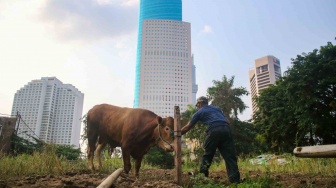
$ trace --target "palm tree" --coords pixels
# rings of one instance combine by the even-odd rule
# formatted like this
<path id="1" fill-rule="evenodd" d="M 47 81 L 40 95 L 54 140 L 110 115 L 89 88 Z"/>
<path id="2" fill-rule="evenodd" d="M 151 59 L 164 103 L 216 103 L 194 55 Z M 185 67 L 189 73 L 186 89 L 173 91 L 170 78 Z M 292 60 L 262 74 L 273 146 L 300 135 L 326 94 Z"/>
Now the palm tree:
<path id="1" fill-rule="evenodd" d="M 238 112 L 242 113 L 247 107 L 241 98 L 243 95 L 247 95 L 249 94 L 247 90 L 243 87 L 235 88 L 233 88 L 234 84 L 234 78 L 236 77 L 232 76 L 229 80 L 224 74 L 222 81 L 213 80 L 213 82 L 214 86 L 207 89 L 207 96 L 211 102 L 211 104 L 216 106 L 220 108 L 226 116 L 231 119 L 238 119 Z"/>

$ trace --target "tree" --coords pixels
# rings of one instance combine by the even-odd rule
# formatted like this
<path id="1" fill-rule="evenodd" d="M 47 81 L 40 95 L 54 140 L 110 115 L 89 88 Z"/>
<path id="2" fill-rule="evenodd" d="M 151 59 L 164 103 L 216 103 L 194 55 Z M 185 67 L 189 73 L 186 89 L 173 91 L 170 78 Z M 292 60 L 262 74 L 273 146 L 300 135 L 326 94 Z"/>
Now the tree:
<path id="1" fill-rule="evenodd" d="M 336 81 L 336 47 L 330 41 L 326 46 L 322 46 L 319 51 L 316 49 L 307 54 L 298 55 L 296 59 L 292 59 L 293 67 L 286 72 L 288 76 L 284 79 L 284 83 L 288 100 L 292 104 L 294 113 L 297 118 L 299 131 L 306 135 L 309 134 L 309 140 L 311 145 L 314 145 L 318 143 L 324 144 L 328 144 L 335 142 L 336 128 Z"/>
<path id="2" fill-rule="evenodd" d="M 246 154 L 252 152 L 257 152 L 257 144 L 253 142 L 255 142 L 256 131 L 252 124 L 248 122 L 241 122 L 238 118 L 238 113 L 242 113 L 247 107 L 241 98 L 241 97 L 245 95 L 247 96 L 250 93 L 243 87 L 234 88 L 234 75 L 229 79 L 224 75 L 221 81 L 213 80 L 214 87 L 209 87 L 207 91 L 212 105 L 219 107 L 227 117 L 229 119 L 235 142 L 235 146 L 238 154 Z"/>
<path id="3" fill-rule="evenodd" d="M 266 147 L 260 149 L 265 149 L 269 151 L 278 152 L 287 152 L 292 150 L 295 142 L 296 136 L 298 130 L 297 126 L 297 122 L 294 115 L 291 107 L 290 107 L 283 88 L 281 80 L 277 82 L 277 86 L 270 86 L 260 92 L 260 96 L 256 98 L 258 109 L 255 113 L 253 119 L 254 126 L 259 129 L 259 134 L 262 138 L 263 143 Z"/>
<path id="4" fill-rule="evenodd" d="M 258 111 L 254 115 L 253 122 L 256 126 L 260 126 L 262 131 L 261 135 L 265 138 L 271 148 L 281 151 L 291 152 L 295 146 L 300 145 L 333 144 L 336 140 L 336 87 L 336 46 L 329 42 L 326 46 L 322 46 L 319 51 L 316 49 L 307 54 L 298 55 L 296 59 L 292 59 L 292 67 L 287 70 L 283 77 L 278 81 L 276 86 L 272 86 L 263 90 L 257 98 Z"/>
<path id="5" fill-rule="evenodd" d="M 258 131 L 257 127 L 253 126 L 254 125 L 250 122 L 245 122 L 238 120 L 240 119 L 236 119 L 231 122 L 231 126 L 233 134 L 234 141 L 236 152 L 240 155 L 247 155 L 251 153 L 258 153 L 263 150 L 264 145 L 256 140 L 256 138 Z"/>
<path id="6" fill-rule="evenodd" d="M 203 148 L 202 146 L 205 138 L 205 134 L 207 127 L 208 126 L 201 124 L 203 123 L 198 122 L 184 137 L 193 143 L 195 147 L 193 153 L 197 159 L 200 159 L 201 155 L 202 152 L 203 154 Z M 190 122 L 190 120 L 192 116 L 197 110 L 194 105 L 188 105 L 188 107 L 186 111 L 181 114 L 182 120 L 182 126 L 186 125 L 189 120 Z"/>
<path id="7" fill-rule="evenodd" d="M 213 82 L 214 86 L 207 89 L 208 96 L 211 101 L 211 104 L 216 106 L 220 108 L 228 118 L 233 119 L 237 119 L 238 117 L 238 112 L 242 113 L 247 107 L 241 98 L 242 96 L 247 95 L 249 94 L 246 88 L 241 87 L 235 88 L 233 88 L 234 84 L 234 78 L 236 77 L 232 76 L 229 80 L 224 74 L 222 81 L 213 80 Z"/>
<path id="8" fill-rule="evenodd" d="M 84 125 L 83 128 L 83 132 L 81 136 L 80 137 L 81 142 L 82 140 L 82 144 L 86 144 L 87 146 L 87 139 L 88 141 L 87 134 L 87 112 L 80 120 L 82 121 Z"/>
<path id="9" fill-rule="evenodd" d="M 255 142 L 256 130 L 250 122 L 241 122 L 238 118 L 238 112 L 241 113 L 248 107 L 244 103 L 241 98 L 244 95 L 249 95 L 246 89 L 242 87 L 237 88 L 233 88 L 234 82 L 234 75 L 229 80 L 224 74 L 222 81 L 213 80 L 214 86 L 207 89 L 207 95 L 210 100 L 212 105 L 219 107 L 223 112 L 224 114 L 228 116 L 232 130 L 235 140 L 235 144 L 237 153 L 241 154 L 245 154 L 258 151 L 257 144 L 253 142 Z M 205 136 L 205 132 L 208 126 L 200 123 L 197 123 L 194 128 L 187 133 L 185 137 L 192 140 L 196 142 L 197 147 L 195 151 L 197 155 L 198 154 L 204 152 L 202 147 Z M 187 111 L 182 114 L 182 118 L 188 121 L 191 119 L 192 115 L 196 112 L 196 108 L 190 104 Z"/>

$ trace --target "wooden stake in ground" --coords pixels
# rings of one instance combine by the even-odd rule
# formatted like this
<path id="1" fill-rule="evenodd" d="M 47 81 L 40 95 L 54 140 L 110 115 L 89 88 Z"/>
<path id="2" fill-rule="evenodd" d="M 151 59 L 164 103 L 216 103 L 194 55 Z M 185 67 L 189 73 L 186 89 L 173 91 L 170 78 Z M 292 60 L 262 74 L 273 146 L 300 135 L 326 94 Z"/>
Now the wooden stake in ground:
<path id="1" fill-rule="evenodd" d="M 175 106 L 174 109 L 174 140 L 175 158 L 175 182 L 179 185 L 181 185 L 182 170 L 181 161 L 181 128 L 180 111 L 179 106 Z"/>

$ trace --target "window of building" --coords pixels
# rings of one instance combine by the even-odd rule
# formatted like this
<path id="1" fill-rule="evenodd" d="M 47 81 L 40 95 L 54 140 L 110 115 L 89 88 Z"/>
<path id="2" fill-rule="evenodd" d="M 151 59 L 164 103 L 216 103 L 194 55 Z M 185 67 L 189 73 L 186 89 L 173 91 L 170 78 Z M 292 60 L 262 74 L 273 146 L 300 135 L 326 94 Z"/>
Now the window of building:
<path id="1" fill-rule="evenodd" d="M 257 72 L 258 74 L 261 73 L 269 71 L 268 70 L 268 65 L 262 65 L 264 66 L 257 67 Z"/>
<path id="2" fill-rule="evenodd" d="M 274 71 L 276 72 L 280 72 L 280 67 L 276 65 L 274 65 Z"/>

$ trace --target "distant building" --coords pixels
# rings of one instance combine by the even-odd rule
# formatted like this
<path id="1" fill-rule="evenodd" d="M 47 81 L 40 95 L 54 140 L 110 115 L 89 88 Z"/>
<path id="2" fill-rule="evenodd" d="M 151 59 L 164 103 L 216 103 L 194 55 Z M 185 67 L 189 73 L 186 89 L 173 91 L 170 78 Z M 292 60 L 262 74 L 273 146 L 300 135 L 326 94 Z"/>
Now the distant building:
<path id="1" fill-rule="evenodd" d="M 191 48 L 191 34 L 190 23 L 182 21 L 182 0 L 140 0 L 140 10 L 136 67 L 134 99 L 134 107 L 148 109 L 163 117 L 174 115 L 174 106 L 180 106 L 180 112 L 187 110 L 187 104 L 195 104 L 196 99 L 196 95 L 198 88 L 196 84 L 195 69 Z"/>
<path id="2" fill-rule="evenodd" d="M 81 120 L 82 115 L 84 94 L 80 92 L 77 88 L 69 84 L 64 84 L 55 77 L 43 77 L 39 80 L 33 80 L 15 93 L 12 110 L 12 115 L 16 115 L 17 111 L 21 116 L 22 120 L 19 125 L 18 135 L 24 138 L 30 139 L 29 135 L 36 137 L 48 143 L 67 145 L 73 145 L 79 148 L 81 125 Z"/>
<path id="3" fill-rule="evenodd" d="M 250 89 L 252 104 L 252 115 L 257 109 L 256 103 L 253 100 L 254 97 L 259 95 L 259 92 L 263 89 L 267 88 L 270 85 L 275 84 L 276 80 L 280 78 L 281 76 L 280 60 L 273 56 L 269 55 L 255 60 L 254 64 L 254 68 L 250 69 L 249 72 L 249 77 Z"/>

